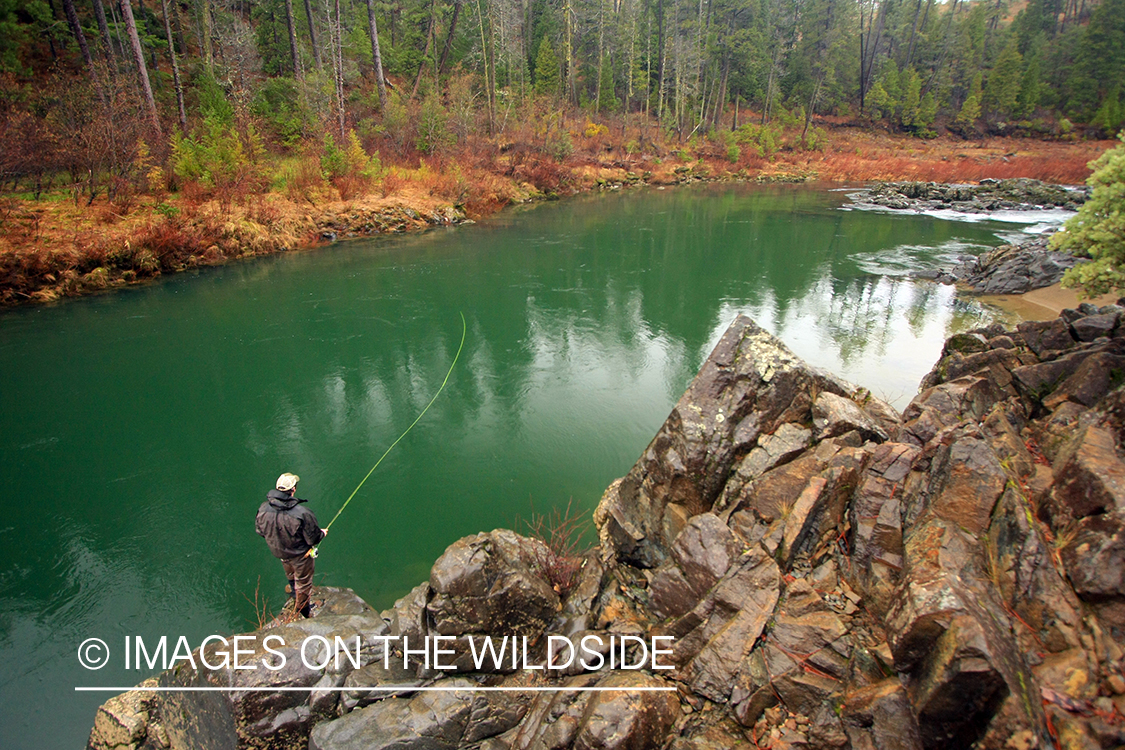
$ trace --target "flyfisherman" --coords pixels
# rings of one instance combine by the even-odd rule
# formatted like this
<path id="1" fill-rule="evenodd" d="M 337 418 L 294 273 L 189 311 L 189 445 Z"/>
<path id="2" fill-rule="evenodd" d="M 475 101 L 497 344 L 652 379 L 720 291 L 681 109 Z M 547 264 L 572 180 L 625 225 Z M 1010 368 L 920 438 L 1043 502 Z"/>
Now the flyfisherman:
<path id="1" fill-rule="evenodd" d="M 294 600 L 294 610 L 306 618 L 310 616 L 310 597 L 314 572 L 315 556 L 309 552 L 326 537 L 328 531 L 319 527 L 315 514 L 302 504 L 308 501 L 295 497 L 295 489 L 300 477 L 290 473 L 284 473 L 277 479 L 276 488 L 267 492 L 267 501 L 260 506 L 256 520 L 256 532 L 265 538 L 270 550 L 274 556 L 281 560 L 289 584 L 287 589 Z"/>

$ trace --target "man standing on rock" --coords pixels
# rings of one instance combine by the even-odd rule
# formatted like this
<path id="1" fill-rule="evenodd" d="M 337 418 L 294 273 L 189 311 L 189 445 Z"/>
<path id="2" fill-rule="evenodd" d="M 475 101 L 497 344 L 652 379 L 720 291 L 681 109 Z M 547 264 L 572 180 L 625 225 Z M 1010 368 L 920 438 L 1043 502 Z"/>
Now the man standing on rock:
<path id="1" fill-rule="evenodd" d="M 309 508 L 300 505 L 308 501 L 295 497 L 295 489 L 299 476 L 286 472 L 278 478 L 275 489 L 267 492 L 267 501 L 260 506 L 256 520 L 256 532 L 265 538 L 272 554 L 281 560 L 289 584 L 288 588 L 294 601 L 294 609 L 306 618 L 310 616 L 310 597 L 313 579 L 315 560 L 311 551 L 327 534 L 327 530 L 319 527 L 315 514 Z"/>

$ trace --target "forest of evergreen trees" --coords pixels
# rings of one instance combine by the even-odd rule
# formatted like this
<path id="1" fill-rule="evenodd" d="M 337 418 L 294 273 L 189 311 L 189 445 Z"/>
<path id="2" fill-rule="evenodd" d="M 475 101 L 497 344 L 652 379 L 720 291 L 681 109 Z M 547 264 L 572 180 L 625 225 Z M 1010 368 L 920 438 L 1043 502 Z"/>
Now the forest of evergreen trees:
<path id="1" fill-rule="evenodd" d="M 612 114 L 647 118 L 676 140 L 774 122 L 800 128 L 806 143 L 817 139 L 816 118 L 832 118 L 926 137 L 945 130 L 969 138 L 989 133 L 1066 137 L 1109 136 L 1125 124 L 1125 0 L 750 0 L 178 0 L 0 0 L 0 179 L 16 180 L 45 171 L 97 171 L 172 155 L 172 168 L 187 179 L 224 150 L 283 149 L 333 133 L 342 153 L 359 142 L 432 152 L 461 134 L 501 132 L 520 120 L 530 101 L 544 111 L 582 108 L 592 120 Z M 564 132 L 555 145 L 561 157 L 568 149 Z"/>

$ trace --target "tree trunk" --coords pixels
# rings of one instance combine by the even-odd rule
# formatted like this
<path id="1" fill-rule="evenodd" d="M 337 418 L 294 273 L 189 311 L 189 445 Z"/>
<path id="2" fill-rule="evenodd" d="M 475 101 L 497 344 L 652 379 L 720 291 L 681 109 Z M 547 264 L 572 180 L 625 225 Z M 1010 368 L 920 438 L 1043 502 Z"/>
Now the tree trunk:
<path id="1" fill-rule="evenodd" d="M 338 106 L 338 121 L 341 137 L 341 145 L 345 145 L 345 125 L 344 92 L 344 72 L 342 46 L 341 0 L 335 0 L 335 19 L 333 29 L 335 40 L 334 50 L 337 100 Z"/>
<path id="2" fill-rule="evenodd" d="M 205 67 L 209 73 L 213 73 L 214 57 L 212 39 L 212 25 L 210 0 L 201 0 L 200 7 L 200 11 L 202 30 L 202 36 L 201 43 Z"/>
<path id="3" fill-rule="evenodd" d="M 917 0 L 916 8 L 912 24 L 908 45 L 905 67 L 909 67 L 912 61 L 914 46 L 922 8 L 922 0 Z"/>
<path id="4" fill-rule="evenodd" d="M 599 113 L 601 100 L 603 68 L 605 64 L 604 55 L 604 0 L 600 0 L 598 8 L 598 59 L 597 80 L 595 94 L 594 107 L 595 113 Z"/>
<path id="5" fill-rule="evenodd" d="M 714 102 L 713 114 L 710 122 L 713 127 L 718 128 L 725 107 L 725 103 L 727 96 L 727 91 L 730 62 L 729 50 L 724 49 L 722 56 L 719 85 L 717 95 Z"/>
<path id="6" fill-rule="evenodd" d="M 325 14 L 328 21 L 330 59 L 332 64 L 336 107 L 337 122 L 340 138 L 339 142 L 343 148 L 345 133 L 345 118 L 343 97 L 342 43 L 340 21 L 340 0 L 334 0 L 334 6 L 335 18 L 333 18 L 333 7 L 328 0 L 324 0 Z"/>
<path id="7" fill-rule="evenodd" d="M 762 113 L 761 124 L 764 125 L 768 123 L 770 119 L 773 96 L 775 78 L 779 59 L 781 55 L 781 46 L 779 42 L 773 58 L 772 57 L 768 75 L 764 106 Z"/>
<path id="8" fill-rule="evenodd" d="M 387 100 L 387 95 L 378 37 L 374 0 L 366 0 L 369 26 L 369 32 L 371 41 L 374 67 L 380 104 L 380 111 L 385 112 Z"/>
<path id="9" fill-rule="evenodd" d="M 658 0 L 657 7 L 657 45 L 658 67 L 658 121 L 662 123 L 666 88 L 666 47 L 664 35 L 664 19 L 663 0 Z"/>
<path id="10" fill-rule="evenodd" d="M 410 95 L 410 99 L 414 99 L 417 95 L 420 84 L 421 78 L 426 66 L 425 59 L 430 53 L 435 34 L 436 20 L 436 0 L 431 0 L 431 14 L 427 30 L 426 43 L 424 51 L 419 64 L 419 68 Z"/>
<path id="11" fill-rule="evenodd" d="M 45 24 L 44 31 L 48 41 L 51 54 L 52 60 L 58 60 L 58 52 L 55 45 L 53 30 L 57 16 L 54 6 L 53 0 L 48 0 L 48 5 L 52 21 L 48 24 Z"/>
<path id="12" fill-rule="evenodd" d="M 870 18 L 866 42 L 863 39 L 863 34 L 861 25 L 861 50 L 864 57 L 861 61 L 860 81 L 861 101 L 861 114 L 863 110 L 865 96 L 871 85 L 879 45 L 882 39 L 882 34 L 893 0 L 885 0 L 880 4 L 877 15 L 873 9 Z"/>
<path id="13" fill-rule="evenodd" d="M 82 30 L 74 4 L 73 0 L 63 0 L 64 12 L 68 23 L 78 43 L 84 61 L 89 71 L 91 78 L 96 88 L 98 83 L 93 60 L 84 34 Z"/>
<path id="14" fill-rule="evenodd" d="M 824 78 L 823 73 L 817 79 L 813 93 L 810 98 L 809 105 L 806 114 L 804 126 L 801 136 L 803 141 L 807 134 L 820 93 Z"/>
<path id="15" fill-rule="evenodd" d="M 182 83 L 180 78 L 175 46 L 173 37 L 168 4 L 168 0 L 161 0 L 166 34 L 171 62 L 174 84 L 177 100 L 181 130 L 185 135 L 187 132 L 187 122 Z"/>
<path id="16" fill-rule="evenodd" d="M 952 37 L 951 32 L 954 20 L 959 4 L 959 0 L 953 0 L 953 5 L 949 13 L 949 21 L 947 25 L 943 47 L 937 62 L 934 66 L 932 74 L 923 89 L 925 91 L 931 90 L 947 55 Z"/>
<path id="17" fill-rule="evenodd" d="M 567 96 L 570 103 L 575 103 L 576 99 L 573 52 L 573 11 L 572 0 L 564 0 L 565 36 L 565 47 L 566 83 Z"/>
<path id="18" fill-rule="evenodd" d="M 858 4 L 860 16 L 859 31 L 859 52 L 860 56 L 859 75 L 860 114 L 862 115 L 865 105 L 866 91 L 863 73 L 866 54 L 864 28 L 865 21 L 864 4 L 864 0 L 860 0 Z"/>
<path id="19" fill-rule="evenodd" d="M 310 0 L 304 0 L 304 4 L 308 23 L 311 43 L 315 64 L 318 70 L 323 70 L 323 63 L 320 48 L 318 44 L 312 8 Z"/>
<path id="20" fill-rule="evenodd" d="M 453 14 L 447 34 L 439 64 L 438 69 L 438 76 L 444 75 L 448 58 L 451 51 L 454 36 L 458 21 L 462 3 L 462 0 L 455 0 Z"/>
<path id="21" fill-rule="evenodd" d="M 103 49 L 103 54 L 107 63 L 111 63 L 113 54 L 112 41 L 109 32 L 104 7 L 101 0 L 93 0 L 95 15 L 102 39 Z"/>
<path id="22" fill-rule="evenodd" d="M 170 5 L 170 9 L 174 35 L 177 42 L 177 48 L 181 50 L 181 54 L 185 56 L 189 55 L 188 47 L 184 33 L 184 26 L 182 17 L 180 16 L 178 0 L 173 0 Z"/>
<path id="23" fill-rule="evenodd" d="M 481 0 L 477 0 L 479 26 L 482 48 L 482 60 L 484 71 L 484 80 L 487 98 L 489 121 L 489 130 L 490 134 L 494 131 L 495 121 L 495 103 L 494 76 L 489 76 L 489 59 L 487 39 L 485 33 L 483 11 Z"/>
<path id="24" fill-rule="evenodd" d="M 131 6 L 130 0 L 121 0 L 121 6 L 135 62 L 137 66 L 142 89 L 149 111 L 153 127 L 158 135 L 161 133 L 159 118 L 139 37 Z"/>
<path id="25" fill-rule="evenodd" d="M 292 0 L 285 0 L 285 8 L 288 36 L 293 74 L 295 79 L 299 80 L 303 77 L 303 73 L 301 65 Z"/>

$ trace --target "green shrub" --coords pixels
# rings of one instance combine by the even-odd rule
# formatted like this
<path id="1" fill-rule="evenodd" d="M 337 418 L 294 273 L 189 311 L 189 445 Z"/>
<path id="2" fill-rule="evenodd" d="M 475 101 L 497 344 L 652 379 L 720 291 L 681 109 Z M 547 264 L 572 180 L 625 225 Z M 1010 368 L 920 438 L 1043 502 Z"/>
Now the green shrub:
<path id="1" fill-rule="evenodd" d="M 761 126 L 748 122 L 737 130 L 735 136 L 737 142 L 743 145 L 752 145 L 755 149 L 757 154 L 771 160 L 780 147 L 781 126 L 774 124 Z"/>
<path id="2" fill-rule="evenodd" d="M 349 129 L 346 143 L 341 147 L 336 144 L 334 136 L 330 133 L 325 134 L 323 145 L 323 152 L 320 159 L 321 169 L 326 179 L 332 180 L 345 177 L 375 178 L 382 167 L 377 155 L 369 156 L 363 147 L 355 131 Z"/>
<path id="3" fill-rule="evenodd" d="M 559 127 L 553 129 L 548 132 L 545 140 L 545 149 L 549 155 L 558 161 L 561 162 L 573 152 L 574 148 L 572 139 L 569 132 L 564 127 Z"/>
<path id="4" fill-rule="evenodd" d="M 263 122 L 284 145 L 292 147 L 297 144 L 305 133 L 308 117 L 300 101 L 300 93 L 296 82 L 289 78 L 269 78 L 251 102 L 251 112 Z"/>
<path id="5" fill-rule="evenodd" d="M 172 137 L 172 164 L 175 174 L 185 180 L 194 181 L 214 187 L 223 187 L 232 184 L 245 175 L 250 166 L 250 158 L 235 128 L 215 117 L 208 117 L 194 136 L 183 136 L 176 132 Z"/>
<path id="6" fill-rule="evenodd" d="M 824 149 L 828 141 L 827 131 L 823 128 L 819 127 L 810 127 L 804 134 L 801 140 L 800 146 L 807 150 L 813 150 L 820 151 Z"/>
<path id="7" fill-rule="evenodd" d="M 234 121 L 234 109 L 216 78 L 208 72 L 202 72 L 194 83 L 199 102 L 199 108 L 205 119 L 212 119 L 228 125 Z"/>
<path id="8" fill-rule="evenodd" d="M 382 122 L 382 129 L 385 134 L 395 145 L 400 153 L 406 144 L 411 132 L 411 116 L 408 108 L 397 92 L 389 92 L 386 106 Z"/>
<path id="9" fill-rule="evenodd" d="M 1118 135 L 1123 144 L 1105 153 L 1089 165 L 1094 170 L 1087 182 L 1093 189 L 1091 197 L 1079 210 L 1078 214 L 1067 221 L 1062 230 L 1051 237 L 1050 247 L 1090 258 L 1091 262 L 1075 266 L 1066 273 L 1063 280 L 1064 286 L 1078 286 L 1090 297 L 1125 288 L 1125 214 L 1120 210 L 1125 203 L 1125 131 Z"/>
<path id="10" fill-rule="evenodd" d="M 439 95 L 431 92 L 423 101 L 419 113 L 417 127 L 416 148 L 423 153 L 432 154 L 451 144 L 453 140 L 447 126 L 449 117 L 448 113 L 442 104 Z"/>

